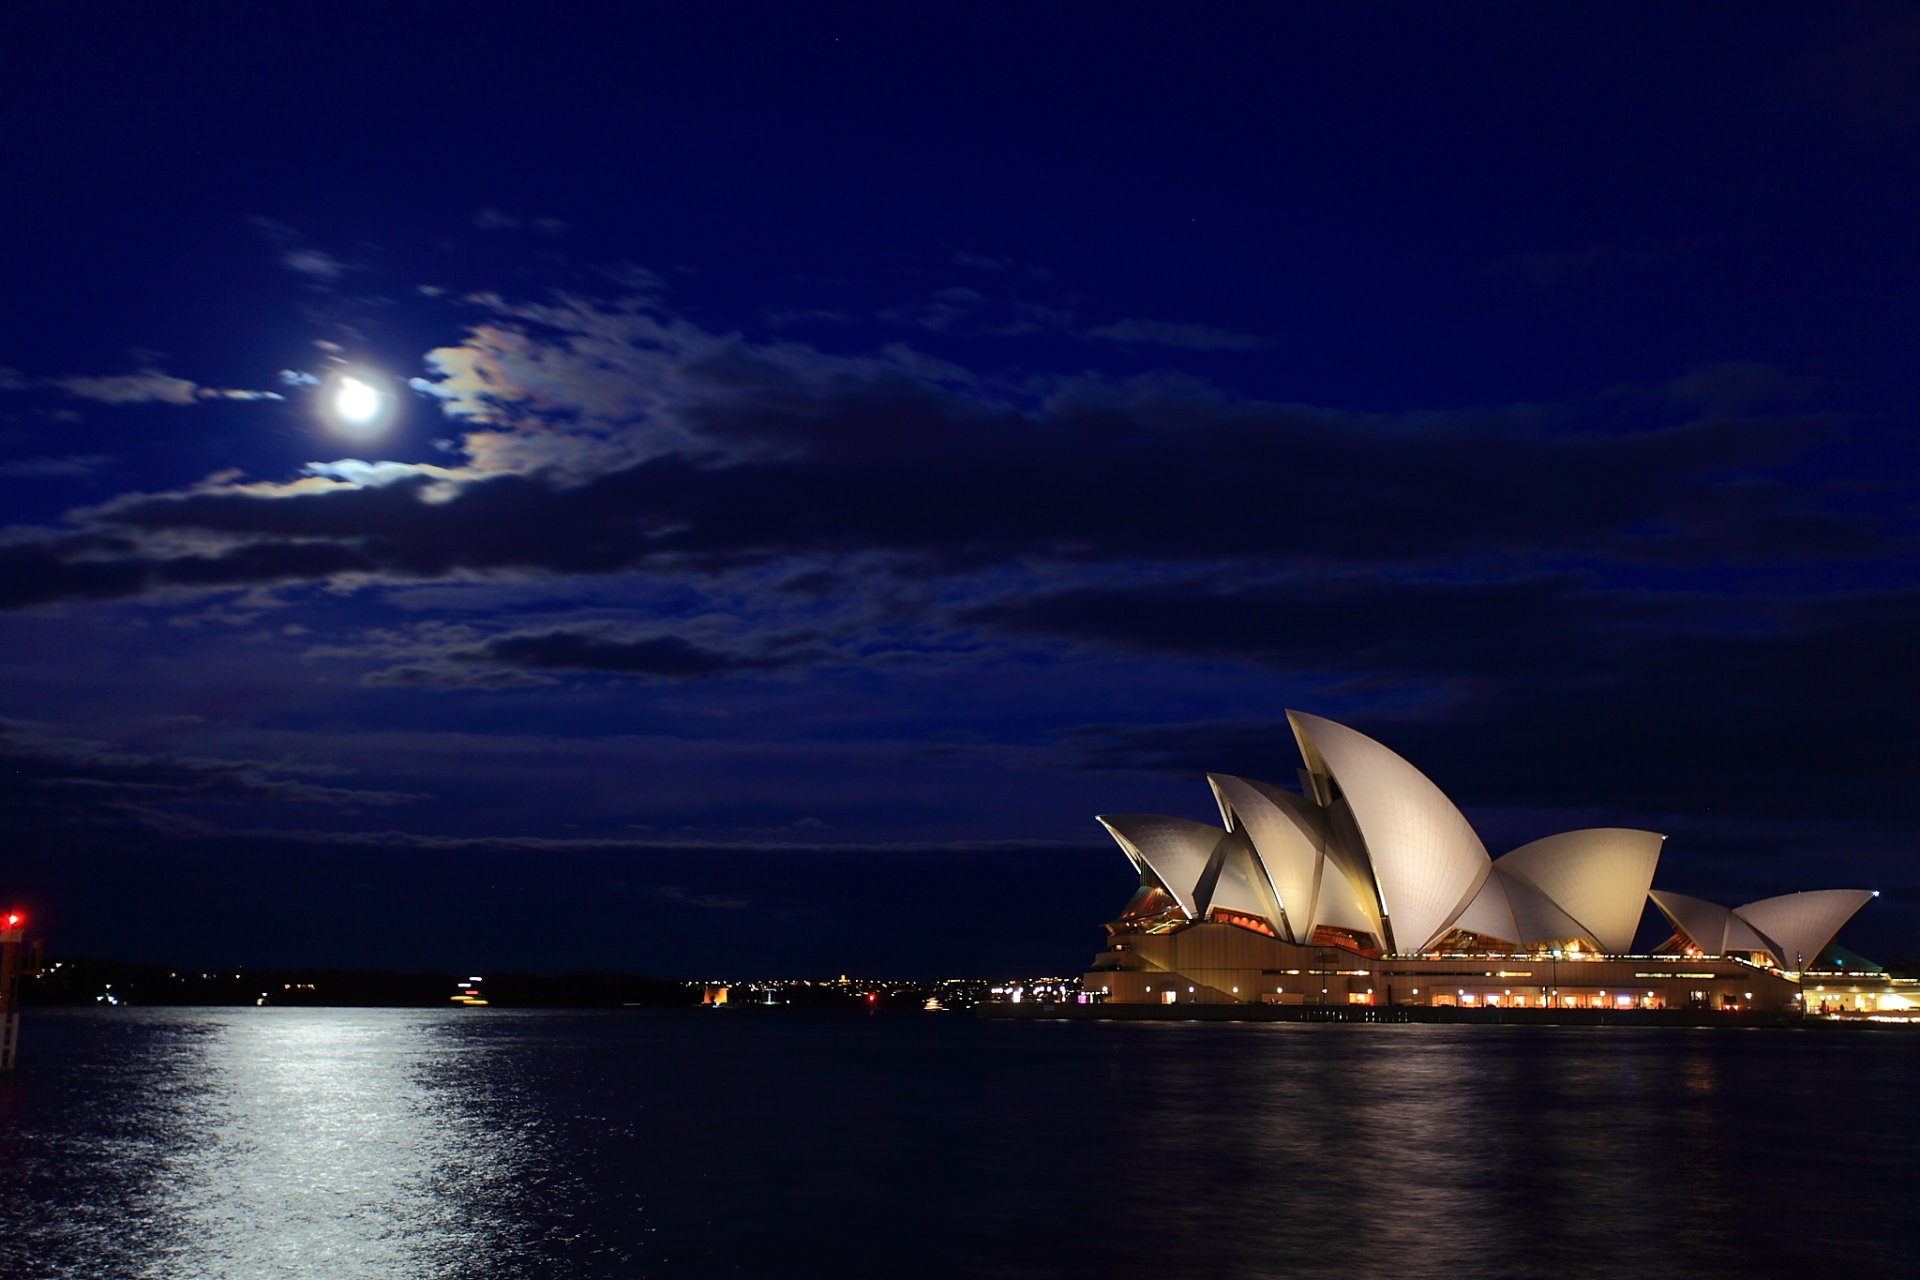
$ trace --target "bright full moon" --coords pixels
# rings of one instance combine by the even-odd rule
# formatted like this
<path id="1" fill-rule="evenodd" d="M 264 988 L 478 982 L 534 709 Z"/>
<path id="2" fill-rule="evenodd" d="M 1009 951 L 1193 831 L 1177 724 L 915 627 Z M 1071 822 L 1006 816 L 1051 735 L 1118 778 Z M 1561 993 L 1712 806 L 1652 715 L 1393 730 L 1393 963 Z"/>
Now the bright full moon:
<path id="1" fill-rule="evenodd" d="M 351 424 L 362 425 L 371 423 L 379 412 L 380 399 L 377 391 L 365 382 L 351 376 L 342 376 L 334 400 L 335 410 L 343 420 Z"/>
<path id="2" fill-rule="evenodd" d="M 392 393 L 378 374 L 340 372 L 334 376 L 321 401 L 323 419 L 334 431 L 355 441 L 369 441 L 383 433 L 390 424 L 397 406 Z"/>

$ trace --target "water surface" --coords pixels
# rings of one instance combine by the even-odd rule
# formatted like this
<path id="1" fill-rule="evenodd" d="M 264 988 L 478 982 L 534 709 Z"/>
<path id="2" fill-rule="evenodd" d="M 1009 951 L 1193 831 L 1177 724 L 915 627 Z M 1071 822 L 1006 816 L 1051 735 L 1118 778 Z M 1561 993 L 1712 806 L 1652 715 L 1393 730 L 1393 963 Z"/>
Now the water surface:
<path id="1" fill-rule="evenodd" d="M 1884 1031 L 982 1022 L 963 1014 L 877 1016 L 753 1011 L 124 1009 L 27 1011 L 19 1073 L 0 1084 L 0 1273 L 9 1277 L 474 1278 L 752 1275 L 1297 1277 L 1758 1275 L 1843 1266 L 1854 1276 L 1910 1276 L 1920 1036 Z"/>

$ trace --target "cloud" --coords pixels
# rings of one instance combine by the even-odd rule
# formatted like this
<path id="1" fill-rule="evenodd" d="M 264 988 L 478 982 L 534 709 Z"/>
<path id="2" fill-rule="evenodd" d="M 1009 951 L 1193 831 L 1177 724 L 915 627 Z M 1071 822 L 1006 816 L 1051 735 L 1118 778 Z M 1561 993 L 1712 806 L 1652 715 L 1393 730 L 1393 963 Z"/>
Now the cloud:
<path id="1" fill-rule="evenodd" d="M 209 387 L 153 369 L 145 369 L 132 374 L 96 376 L 73 376 L 51 379 L 48 384 L 76 397 L 110 405 L 158 403 L 186 406 L 205 401 L 222 400 L 244 401 L 263 400 L 280 401 L 284 396 L 270 391 Z"/>
<path id="2" fill-rule="evenodd" d="M 1125 319 L 1086 330 L 1085 336 L 1129 346 L 1153 345 L 1192 351 L 1249 351 L 1265 349 L 1273 344 L 1271 339 L 1258 335 L 1205 325 L 1141 319 Z"/>
<path id="3" fill-rule="evenodd" d="M 1748 415 L 1769 407 L 1806 401 L 1821 385 L 1818 380 L 1775 365 L 1760 362 L 1728 361 L 1695 367 L 1668 382 L 1666 389 L 1675 401 L 1723 416 Z"/>
<path id="4" fill-rule="evenodd" d="M 959 614 L 960 623 L 1093 645 L 1114 651 L 1240 662 L 1295 673 L 1341 674 L 1366 672 L 1376 679 L 1462 680 L 1499 674 L 1508 678 L 1591 665 L 1616 645 L 1618 636 L 1661 623 L 1660 635 L 1702 620 L 1701 602 L 1602 589 L 1582 574 L 1532 575 L 1500 580 L 1388 577 L 1377 574 L 1316 575 L 1275 581 L 1237 581 L 1222 572 L 1195 577 L 1022 593 L 973 606 Z"/>
<path id="5" fill-rule="evenodd" d="M 441 662 L 411 662 L 368 673 L 358 682 L 364 687 L 459 689 L 489 691 L 543 687 L 556 683 L 551 679 L 515 670 L 465 668 Z"/>
<path id="6" fill-rule="evenodd" d="M 54 737 L 32 724 L 0 718 L 0 811 L 9 830 L 19 834 L 59 831 L 102 831 L 130 835 L 177 834 L 203 827 L 196 815 L 208 804 L 231 806 L 252 803 L 317 805 L 333 809 L 397 805 L 426 798 L 412 793 L 339 787 L 298 777 L 299 770 L 257 762 L 129 751 L 98 742 Z"/>
<path id="7" fill-rule="evenodd" d="M 211 388 L 201 387 L 196 395 L 203 400 L 258 401 L 281 401 L 286 398 L 279 393 L 255 390 L 226 388 Z"/>
<path id="8" fill-rule="evenodd" d="M 706 910 L 762 910 L 749 899 L 687 890 L 679 886 L 661 885 L 654 888 L 651 894 L 660 901 L 677 906 L 688 906 Z"/>
<path id="9" fill-rule="evenodd" d="M 290 248 L 281 254 L 280 260 L 288 269 L 318 282 L 330 284 L 339 280 L 348 271 L 345 263 L 321 250 L 309 247 Z"/>
<path id="10" fill-rule="evenodd" d="M 20 459 L 0 462 L 0 476 L 19 478 L 81 478 L 94 475 L 114 460 L 105 455 L 90 454 Z"/>
<path id="11" fill-rule="evenodd" d="M 1024 276 L 1040 280 L 1051 279 L 1054 273 L 1049 269 L 1026 264 L 1009 256 L 966 251 L 958 251 L 951 256 L 954 264 L 965 269 L 1001 275 Z"/>
<path id="12" fill-rule="evenodd" d="M 524 218 L 487 206 L 473 216 L 473 225 L 480 230 L 500 231 L 530 230 L 547 235 L 561 235 L 569 228 L 563 220 L 550 217 L 538 217 Z"/>
<path id="13" fill-rule="evenodd" d="M 683 679 L 776 670 L 799 665 L 816 656 L 788 641 L 780 651 L 754 654 L 731 652 L 695 643 L 679 635 L 663 634 L 626 636 L 557 629 L 540 632 L 523 632 L 494 638 L 475 648 L 453 652 L 455 660 L 554 670 L 574 670 L 666 679 Z"/>
<path id="14" fill-rule="evenodd" d="M 1034 302 L 1004 293 L 994 297 L 968 284 L 939 287 L 917 298 L 879 311 L 875 317 L 885 323 L 946 335 L 1021 337 L 1041 334 L 1132 347 L 1159 347 L 1194 352 L 1254 351 L 1274 345 L 1268 337 L 1215 326 L 1141 318 L 1125 318 L 1092 327 L 1082 322 L 1073 310 Z M 843 312 L 792 309 L 776 312 L 776 324 L 804 321 L 846 322 L 854 318 Z"/>
<path id="15" fill-rule="evenodd" d="M 371 659 L 395 664 L 363 676 L 363 686 L 495 690 L 551 685 L 555 671 L 667 681 L 679 681 L 776 672 L 804 667 L 830 658 L 806 632 L 757 636 L 750 645 L 705 644 L 671 632 L 636 629 L 603 622 L 585 622 L 482 636 L 474 626 L 430 624 L 408 630 L 376 632 L 357 644 L 314 646 L 307 654 L 308 659 Z"/>
<path id="16" fill-rule="evenodd" d="M 1107 566 L 1259 566 L 1324 576 L 1384 564 L 1401 574 L 1476 557 L 1478 576 L 1501 579 L 1556 561 L 1649 566 L 1882 558 L 1912 552 L 1896 496 L 1807 479 L 1806 458 L 1846 456 L 1844 424 L 1724 415 L 1694 422 L 1673 397 L 1378 415 L 1238 398 L 1195 378 L 1060 379 L 1039 398 L 992 387 L 958 366 L 899 347 L 859 357 L 711 332 L 640 297 L 519 303 L 479 294 L 467 302 L 490 313 L 460 342 L 428 352 L 429 376 L 417 380 L 461 431 L 450 466 L 353 460 L 316 464 L 291 483 L 215 481 L 184 491 L 125 495 L 76 515 L 72 527 L 0 542 L 1 606 L 303 581 L 404 582 L 477 575 L 708 574 L 755 565 L 809 569 L 819 557 L 865 556 L 885 574 L 943 574 L 966 604 L 992 600 L 989 572 L 1044 566 L 1049 589 Z M 1751 405 L 1751 367 L 1725 366 L 1688 396 Z M 142 375 L 112 389 L 196 400 L 205 389 L 163 375 Z"/>
<path id="17" fill-rule="evenodd" d="M 198 401 L 200 388 L 196 383 L 153 370 L 145 370 L 135 374 L 100 376 L 78 376 L 54 379 L 52 384 L 77 397 L 113 405 L 154 402 L 188 406 Z"/>
<path id="18" fill-rule="evenodd" d="M 255 216 L 248 219 L 249 223 L 276 252 L 280 264 L 305 279 L 316 288 L 327 291 L 352 269 L 349 264 L 330 254 L 307 243 L 299 231 L 287 223 L 266 216 Z"/>
<path id="19" fill-rule="evenodd" d="M 948 286 L 934 290 L 929 296 L 879 312 L 879 318 L 890 324 L 919 328 L 938 333 L 991 331 L 1004 332 L 1004 324 L 992 324 L 981 317 L 988 304 L 987 296 L 967 286 Z"/>

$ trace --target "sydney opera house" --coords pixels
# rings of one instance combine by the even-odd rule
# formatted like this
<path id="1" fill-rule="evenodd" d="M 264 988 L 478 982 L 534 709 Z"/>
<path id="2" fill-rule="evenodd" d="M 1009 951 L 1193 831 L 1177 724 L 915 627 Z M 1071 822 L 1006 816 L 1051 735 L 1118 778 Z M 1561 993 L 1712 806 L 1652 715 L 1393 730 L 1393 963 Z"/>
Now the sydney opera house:
<path id="1" fill-rule="evenodd" d="M 1800 981 L 1851 916 L 1874 895 L 1867 890 L 1797 892 L 1731 908 L 1651 888 L 1665 837 L 1642 830 L 1597 827 L 1546 836 L 1493 858 L 1462 814 L 1429 779 L 1393 751 L 1350 728 L 1309 714 L 1288 712 L 1302 758 L 1299 792 L 1235 776 L 1209 775 L 1221 825 L 1141 814 L 1099 818 L 1139 873 L 1139 888 L 1107 930 L 1108 944 L 1081 981 L 1087 999 L 1112 1004 L 1241 1003 L 1327 1005 L 1432 1005 L 1551 1009 L 1688 1008 L 1786 1010 L 1814 1007 Z M 1634 940 L 1649 897 L 1672 928 L 1672 936 L 1648 954 L 1633 955 Z"/>

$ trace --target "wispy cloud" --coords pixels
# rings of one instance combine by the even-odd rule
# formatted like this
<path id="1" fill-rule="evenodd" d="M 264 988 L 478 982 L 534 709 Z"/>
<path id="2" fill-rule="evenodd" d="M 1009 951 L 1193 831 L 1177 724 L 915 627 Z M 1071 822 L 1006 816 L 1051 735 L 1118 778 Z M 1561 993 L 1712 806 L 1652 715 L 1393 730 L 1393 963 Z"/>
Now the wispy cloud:
<path id="1" fill-rule="evenodd" d="M 114 405 L 151 402 L 185 405 L 196 403 L 201 388 L 194 382 L 153 370 L 144 370 L 133 374 L 96 376 L 75 376 L 53 379 L 51 384 L 77 397 Z"/>
<path id="2" fill-rule="evenodd" d="M 806 665 L 822 656 L 797 636 L 764 644 L 753 651 L 723 649 L 671 633 L 634 634 L 603 630 L 555 629 L 498 636 L 477 647 L 455 651 L 450 655 L 455 661 L 550 670 L 568 670 L 670 680 L 770 672 Z"/>
<path id="3" fill-rule="evenodd" d="M 1011 338 L 1043 335 L 1130 347 L 1156 347 L 1195 352 L 1235 352 L 1260 350 L 1274 345 L 1271 337 L 1219 326 L 1145 318 L 1123 318 L 1098 324 L 1084 321 L 1073 308 L 1025 297 L 996 282 L 980 281 L 991 293 L 967 284 L 949 284 L 876 313 L 883 323 L 940 334 Z M 842 321 L 850 318 L 839 312 L 819 314 L 800 309 L 780 313 L 781 321 L 828 320 Z"/>
<path id="4" fill-rule="evenodd" d="M 1251 351 L 1273 346 L 1272 340 L 1259 335 L 1206 325 L 1142 319 L 1125 319 L 1085 330 L 1085 336 L 1130 346 L 1150 345 L 1193 351 Z"/>
<path id="5" fill-rule="evenodd" d="M 94 475 L 113 461 L 107 455 L 69 455 L 58 457 L 43 457 L 0 461 L 0 475 L 18 478 L 80 478 Z"/>
<path id="6" fill-rule="evenodd" d="M 300 774 L 316 772 L 261 762 L 133 751 L 100 742 L 56 736 L 33 724 L 0 718 L 0 811 L 14 831 L 93 829 L 133 832 L 175 832 L 192 829 L 207 804 L 232 806 L 250 802 L 314 804 L 335 809 L 398 805 L 426 798 L 418 794 L 349 788 L 311 781 Z"/>
<path id="7" fill-rule="evenodd" d="M 321 250 L 309 246 L 283 250 L 280 261 L 289 269 L 312 280 L 329 284 L 336 282 L 345 274 L 348 268 L 344 262 Z"/>
<path id="8" fill-rule="evenodd" d="M 353 269 L 351 264 L 307 242 L 298 230 L 286 223 L 270 217 L 254 216 L 247 221 L 274 250 L 281 265 L 320 289 L 329 290 Z"/>
<path id="9" fill-rule="evenodd" d="M 111 405 L 161 403 L 185 406 L 204 401 L 226 400 L 230 401 L 283 400 L 285 396 L 271 391 L 207 386 L 153 369 L 144 369 L 131 374 L 91 376 L 70 376 L 48 380 L 48 384 L 78 398 Z"/>
<path id="10" fill-rule="evenodd" d="M 569 227 L 561 219 L 550 217 L 524 217 L 508 213 L 492 207 L 485 207 L 473 216 L 473 225 L 480 230 L 493 231 L 509 231 L 528 230 L 547 235 L 562 235 Z"/>

